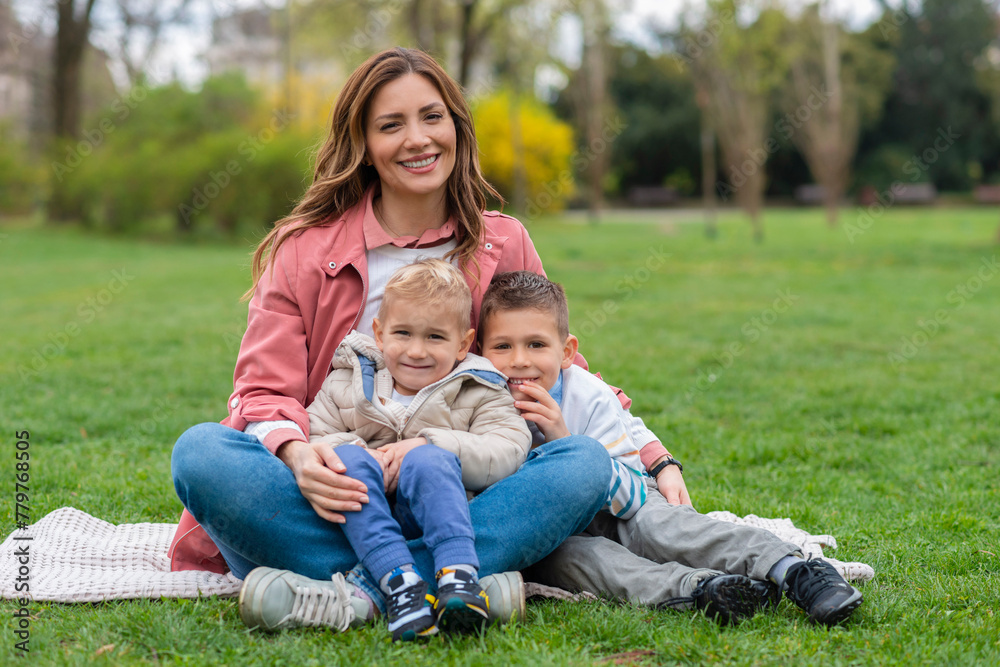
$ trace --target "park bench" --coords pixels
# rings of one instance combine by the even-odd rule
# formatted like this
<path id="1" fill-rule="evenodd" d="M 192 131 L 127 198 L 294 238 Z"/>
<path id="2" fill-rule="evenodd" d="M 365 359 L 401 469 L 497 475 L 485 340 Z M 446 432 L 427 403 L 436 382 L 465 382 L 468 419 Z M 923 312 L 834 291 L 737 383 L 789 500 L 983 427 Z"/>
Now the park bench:
<path id="1" fill-rule="evenodd" d="M 880 192 L 871 186 L 864 186 L 859 192 L 859 203 L 864 207 L 881 201 L 883 205 L 887 199 L 894 204 L 903 204 L 916 205 L 933 204 L 937 198 L 937 189 L 932 183 L 905 183 L 895 182 L 884 191 Z"/>
<path id="2" fill-rule="evenodd" d="M 675 204 L 679 201 L 679 196 L 677 191 L 671 188 L 656 186 L 633 186 L 628 193 L 628 201 L 630 206 L 638 208 L 669 206 Z"/>
<path id="3" fill-rule="evenodd" d="M 974 198 L 977 203 L 986 204 L 1000 204 L 1000 185 L 977 185 L 974 190 Z"/>
<path id="4" fill-rule="evenodd" d="M 804 205 L 818 205 L 823 204 L 826 191 L 824 186 L 817 184 L 807 184 L 796 187 L 794 193 L 794 198 L 796 203 Z"/>

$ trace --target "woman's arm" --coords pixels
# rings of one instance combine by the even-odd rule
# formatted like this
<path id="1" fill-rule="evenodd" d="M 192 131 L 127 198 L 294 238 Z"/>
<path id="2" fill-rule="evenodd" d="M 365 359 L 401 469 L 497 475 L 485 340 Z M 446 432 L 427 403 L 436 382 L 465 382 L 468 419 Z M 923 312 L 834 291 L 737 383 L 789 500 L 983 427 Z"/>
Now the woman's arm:
<path id="1" fill-rule="evenodd" d="M 285 441 L 302 440 L 309 435 L 308 418 L 304 405 L 307 400 L 307 337 L 296 291 L 297 263 L 298 259 L 296 244 L 293 239 L 282 245 L 274 264 L 266 270 L 249 305 L 247 329 L 242 340 L 234 374 L 234 391 L 230 397 L 228 426 L 244 431 L 248 423 L 291 421 L 301 429 L 281 427 L 268 431 L 263 439 L 264 444 L 273 454 Z"/>

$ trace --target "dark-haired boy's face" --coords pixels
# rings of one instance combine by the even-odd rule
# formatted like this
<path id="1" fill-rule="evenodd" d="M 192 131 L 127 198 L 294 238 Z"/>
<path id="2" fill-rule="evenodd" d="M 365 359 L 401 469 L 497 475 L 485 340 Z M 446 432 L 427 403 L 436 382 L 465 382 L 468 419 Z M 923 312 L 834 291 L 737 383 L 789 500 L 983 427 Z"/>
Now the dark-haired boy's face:
<path id="1" fill-rule="evenodd" d="M 571 336 L 561 337 L 555 319 L 550 312 L 533 309 L 520 309 L 492 313 L 482 324 L 482 354 L 500 371 L 508 377 L 508 385 L 515 400 L 534 401 L 518 387 L 526 381 L 532 381 L 548 391 L 554 386 L 562 369 L 567 368 L 572 364 L 576 351 L 575 338 Z"/>

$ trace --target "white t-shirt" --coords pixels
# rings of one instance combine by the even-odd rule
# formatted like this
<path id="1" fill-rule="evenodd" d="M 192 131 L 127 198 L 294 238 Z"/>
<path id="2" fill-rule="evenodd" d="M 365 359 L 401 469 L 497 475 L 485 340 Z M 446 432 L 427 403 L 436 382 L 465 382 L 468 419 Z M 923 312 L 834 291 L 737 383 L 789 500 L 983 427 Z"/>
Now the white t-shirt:
<path id="1" fill-rule="evenodd" d="M 358 332 L 374 337 L 372 322 L 377 315 L 383 299 L 386 284 L 393 273 L 401 267 L 429 258 L 444 259 L 445 255 L 457 247 L 457 242 L 453 239 L 438 246 L 418 248 L 401 248 L 391 244 L 384 245 L 366 252 L 368 271 L 368 293 L 366 303 L 357 327 Z"/>

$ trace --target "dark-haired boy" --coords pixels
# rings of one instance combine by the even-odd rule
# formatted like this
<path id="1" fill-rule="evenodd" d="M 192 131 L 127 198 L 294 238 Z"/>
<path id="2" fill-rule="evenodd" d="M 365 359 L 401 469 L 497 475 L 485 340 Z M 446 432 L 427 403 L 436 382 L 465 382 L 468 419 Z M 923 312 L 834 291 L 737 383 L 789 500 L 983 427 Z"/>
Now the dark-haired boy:
<path id="1" fill-rule="evenodd" d="M 542 583 L 658 605 L 698 607 L 724 624 L 752 616 L 760 607 L 776 605 L 781 590 L 813 620 L 830 626 L 843 621 L 862 603 L 862 595 L 823 559 L 805 560 L 798 548 L 761 529 L 716 521 L 700 514 L 688 505 L 671 505 L 658 493 L 650 493 L 647 502 L 625 518 L 600 514 L 588 530 L 594 537 L 575 536 L 531 570 Z M 611 389 L 602 381 L 572 363 L 579 343 L 568 331 L 568 308 L 562 287 L 537 274 L 521 271 L 497 275 L 483 298 L 478 331 L 483 355 L 506 376 L 517 408 L 529 423 L 535 444 L 573 435 L 587 435 L 600 441 L 610 450 L 629 450 L 627 416 Z M 594 566 L 594 558 L 576 558 L 592 548 L 608 556 Z M 645 477 L 646 483 L 656 489 L 651 477 Z M 682 466 L 671 458 L 665 465 Z"/>

